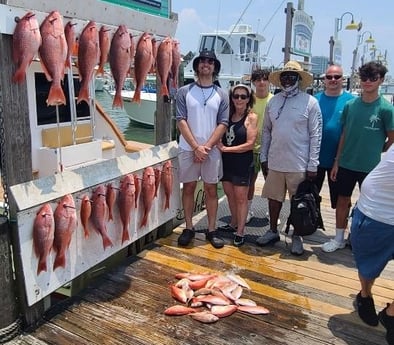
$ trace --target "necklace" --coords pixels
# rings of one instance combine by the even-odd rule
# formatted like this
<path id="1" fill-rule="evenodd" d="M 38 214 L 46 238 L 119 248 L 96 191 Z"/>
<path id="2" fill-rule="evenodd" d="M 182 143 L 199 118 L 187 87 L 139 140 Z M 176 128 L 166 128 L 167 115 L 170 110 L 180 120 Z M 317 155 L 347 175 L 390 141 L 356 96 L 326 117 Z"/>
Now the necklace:
<path id="1" fill-rule="evenodd" d="M 203 89 L 203 87 L 199 85 L 200 88 L 203 96 L 203 100 L 204 104 L 203 102 L 204 107 L 206 106 L 207 102 L 210 98 L 212 95 L 214 91 L 214 87 L 212 86 L 210 86 L 211 91 L 209 95 L 207 96 L 209 97 L 205 97 L 204 87 Z"/>

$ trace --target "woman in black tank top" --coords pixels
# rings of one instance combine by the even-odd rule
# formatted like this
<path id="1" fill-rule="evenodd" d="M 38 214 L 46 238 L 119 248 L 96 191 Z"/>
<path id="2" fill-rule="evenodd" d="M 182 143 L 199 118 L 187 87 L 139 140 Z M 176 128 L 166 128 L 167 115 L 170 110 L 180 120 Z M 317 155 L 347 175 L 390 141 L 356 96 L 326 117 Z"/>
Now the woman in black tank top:
<path id="1" fill-rule="evenodd" d="M 223 231 L 236 231 L 234 239 L 234 246 L 240 246 L 244 244 L 244 232 L 248 207 L 248 201 L 247 196 L 249 186 L 254 169 L 253 156 L 253 149 L 257 135 L 257 115 L 251 111 L 255 101 L 254 94 L 248 85 L 238 84 L 230 90 L 230 118 L 229 125 L 226 132 L 223 136 L 221 142 L 218 146 L 222 153 L 223 165 L 223 172 L 222 185 L 227 198 L 231 215 L 231 222 L 227 226 L 217 228 Z"/>

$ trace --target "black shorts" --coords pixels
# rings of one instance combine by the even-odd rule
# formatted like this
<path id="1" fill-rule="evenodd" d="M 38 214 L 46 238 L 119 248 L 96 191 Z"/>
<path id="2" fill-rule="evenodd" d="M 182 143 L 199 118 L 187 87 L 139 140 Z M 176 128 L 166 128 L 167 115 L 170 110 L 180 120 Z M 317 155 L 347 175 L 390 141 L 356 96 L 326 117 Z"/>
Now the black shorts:
<path id="1" fill-rule="evenodd" d="M 315 179 L 315 183 L 317 186 L 320 194 L 326 175 L 327 175 L 327 179 L 329 188 L 330 200 L 332 209 L 335 209 L 338 197 L 338 189 L 337 182 L 330 179 L 331 168 L 328 168 L 318 167 L 317 175 Z"/>
<path id="2" fill-rule="evenodd" d="M 244 174 L 240 175 L 241 174 L 236 174 L 232 172 L 226 172 L 224 169 L 223 174 L 223 176 L 221 180 L 222 181 L 226 181 L 230 182 L 234 185 L 239 186 L 249 186 L 251 183 L 252 177 L 254 173 L 254 166 L 252 165 Z"/>
<path id="3" fill-rule="evenodd" d="M 355 171 L 340 167 L 339 166 L 337 174 L 337 185 L 338 195 L 349 197 L 351 196 L 357 182 L 360 190 L 363 181 L 368 174 L 369 173 Z"/>

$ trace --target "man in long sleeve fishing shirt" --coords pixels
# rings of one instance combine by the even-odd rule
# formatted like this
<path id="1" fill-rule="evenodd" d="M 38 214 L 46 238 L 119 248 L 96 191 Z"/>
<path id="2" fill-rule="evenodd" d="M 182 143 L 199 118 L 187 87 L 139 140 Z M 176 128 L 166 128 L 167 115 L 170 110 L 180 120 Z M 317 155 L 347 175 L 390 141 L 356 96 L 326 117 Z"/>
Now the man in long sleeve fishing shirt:
<path id="1" fill-rule="evenodd" d="M 312 84 L 314 78 L 308 72 L 304 71 L 299 63 L 295 61 L 289 61 L 282 70 L 271 73 L 269 79 L 272 84 L 283 89 L 280 93 L 276 94 L 269 102 L 266 108 L 264 120 L 261 151 L 260 158 L 263 171 L 268 174 L 261 196 L 268 198 L 270 225 L 270 229 L 262 236 L 257 239 L 257 244 L 263 246 L 277 242 L 280 238 L 277 228 L 277 222 L 287 190 L 289 194 L 289 200 L 295 194 L 298 186 L 305 178 L 313 179 L 317 176 L 317 171 L 322 131 L 322 119 L 320 107 L 316 99 L 302 90 Z M 293 235 L 291 249 L 292 255 L 303 255 L 302 237 Z"/>

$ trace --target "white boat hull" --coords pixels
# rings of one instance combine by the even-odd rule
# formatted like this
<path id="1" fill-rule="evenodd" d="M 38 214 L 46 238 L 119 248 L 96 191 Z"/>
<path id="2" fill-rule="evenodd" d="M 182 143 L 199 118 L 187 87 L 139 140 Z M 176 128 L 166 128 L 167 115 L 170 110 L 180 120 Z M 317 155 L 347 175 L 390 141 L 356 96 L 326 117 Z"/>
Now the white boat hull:
<path id="1" fill-rule="evenodd" d="M 156 93 L 141 92 L 141 104 L 136 103 L 131 101 L 134 95 L 134 91 L 122 90 L 122 96 L 124 108 L 128 116 L 131 120 L 144 126 L 153 128 L 155 123 L 156 101 Z M 109 93 L 113 96 L 114 92 Z"/>

